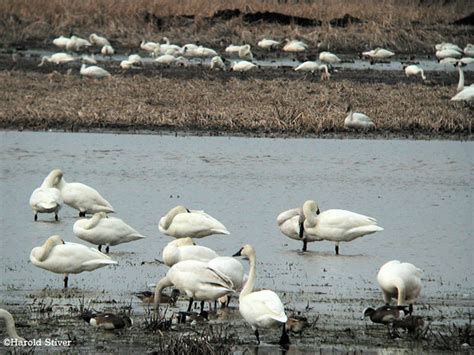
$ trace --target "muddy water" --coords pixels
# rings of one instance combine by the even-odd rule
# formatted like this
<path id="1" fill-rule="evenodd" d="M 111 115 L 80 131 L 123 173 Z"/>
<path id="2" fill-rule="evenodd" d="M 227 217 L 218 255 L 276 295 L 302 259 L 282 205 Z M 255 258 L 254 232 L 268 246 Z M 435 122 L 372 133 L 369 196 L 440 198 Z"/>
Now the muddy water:
<path id="1" fill-rule="evenodd" d="M 56 303 L 64 302 L 61 276 L 34 267 L 29 261 L 30 250 L 51 235 L 58 234 L 65 240 L 87 244 L 74 237 L 71 226 L 77 219 L 76 211 L 66 206 L 60 211 L 60 221 L 56 223 L 50 215 L 39 215 L 39 221 L 35 223 L 28 202 L 30 194 L 53 168 L 61 168 L 68 182 L 79 181 L 95 187 L 115 208 L 117 215 L 149 238 L 111 248 L 111 256 L 119 262 L 118 266 L 70 276 L 71 290 L 66 304 L 76 306 L 81 298 L 130 303 L 131 292 L 147 289 L 148 284 L 157 282 L 166 272 L 166 266 L 141 262 L 161 259 L 161 250 L 172 238 L 160 234 L 157 225 L 160 217 L 177 204 L 204 210 L 225 224 L 232 235 L 207 237 L 196 241 L 224 255 L 232 255 L 245 243 L 253 244 L 257 252 L 257 287 L 271 288 L 281 294 L 288 309 L 303 311 L 308 308 L 307 316 L 314 319 L 319 315 L 319 332 L 364 326 L 358 317 L 365 306 L 383 304 L 374 278 L 383 262 L 394 259 L 411 262 L 424 270 L 421 310 L 437 324 L 466 321 L 466 311 L 473 306 L 474 277 L 471 271 L 473 256 L 472 168 L 473 164 L 473 142 L 435 141 L 374 140 L 263 139 L 226 137 L 179 137 L 152 135 L 1 132 L 1 195 L 0 220 L 2 232 L 0 265 L 4 271 L 0 286 L 0 300 L 10 309 L 31 303 L 32 299 L 46 297 Z M 300 254 L 302 243 L 288 239 L 279 233 L 275 220 L 280 211 L 298 206 L 310 198 L 317 201 L 321 209 L 342 208 L 375 217 L 385 231 L 340 245 L 341 256 L 334 256 L 334 245 L 328 241 L 308 244 L 309 253 Z M 242 328 L 244 343 L 253 343 L 252 333 L 235 311 L 229 317 Z M 299 339 L 295 349 L 311 349 L 319 340 Z M 27 321 L 26 333 L 41 334 L 41 327 L 34 327 Z M 138 315 L 145 313 L 137 300 L 132 300 L 133 310 Z M 266 336 L 276 338 L 278 332 L 265 331 Z M 384 332 L 375 334 L 384 340 Z"/>

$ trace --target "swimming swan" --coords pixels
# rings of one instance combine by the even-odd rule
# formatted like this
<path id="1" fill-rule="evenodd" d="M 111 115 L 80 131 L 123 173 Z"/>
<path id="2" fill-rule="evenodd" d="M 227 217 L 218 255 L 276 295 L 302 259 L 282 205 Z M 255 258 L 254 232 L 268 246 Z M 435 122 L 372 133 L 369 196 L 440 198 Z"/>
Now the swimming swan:
<path id="1" fill-rule="evenodd" d="M 303 204 L 304 224 L 304 232 L 308 235 L 312 235 L 321 239 L 335 242 L 335 251 L 337 256 L 339 253 L 339 243 L 352 241 L 357 238 L 383 230 L 383 228 L 377 225 L 377 221 L 373 218 L 345 210 L 335 209 L 331 209 L 317 214 L 318 208 L 315 201 L 309 200 Z"/>
<path id="2" fill-rule="evenodd" d="M 404 67 L 404 70 L 407 77 L 421 75 L 422 80 L 426 80 L 426 77 L 423 70 L 420 66 L 416 65 L 409 65 Z"/>
<path id="3" fill-rule="evenodd" d="M 374 123 L 369 117 L 362 113 L 354 112 L 353 111 L 351 105 L 349 105 L 346 110 L 347 115 L 344 121 L 344 127 L 350 129 L 358 129 L 367 130 L 375 128 L 375 124 Z"/>
<path id="4" fill-rule="evenodd" d="M 62 178 L 62 174 L 57 174 L 54 170 L 46 177 L 40 187 L 36 188 L 33 192 L 30 198 L 29 202 L 31 207 L 35 213 L 34 220 L 37 221 L 38 213 L 55 213 L 55 220 L 58 221 L 58 212 L 61 208 L 63 204 L 63 200 L 60 191 L 55 187 L 55 182 Z"/>
<path id="5" fill-rule="evenodd" d="M 240 293 L 239 300 L 239 310 L 242 316 L 251 326 L 257 339 L 257 343 L 260 344 L 258 328 L 272 328 L 282 326 L 283 331 L 279 344 L 286 345 L 290 342 L 285 327 L 288 319 L 285 313 L 284 307 L 280 299 L 276 293 L 270 290 L 264 290 L 253 292 L 253 288 L 256 277 L 256 253 L 253 247 L 247 244 L 240 249 L 234 256 L 246 256 L 249 261 L 250 267 L 248 279 Z"/>
<path id="6" fill-rule="evenodd" d="M 391 298 L 397 298 L 397 305 L 400 306 L 408 304 L 410 307 L 410 313 L 411 313 L 413 305 L 420 293 L 422 287 L 421 278 L 422 270 L 410 263 L 402 263 L 397 260 L 393 260 L 384 264 L 380 269 L 377 275 L 377 281 L 382 291 L 384 300 L 387 305 L 390 304 Z"/>
<path id="7" fill-rule="evenodd" d="M 106 253 L 110 252 L 108 247 L 112 246 L 137 240 L 147 238 L 140 234 L 121 219 L 113 217 L 108 217 L 105 212 L 97 212 L 89 219 L 82 219 L 75 222 L 73 226 L 73 231 L 76 237 L 78 238 L 99 246 L 97 250 L 101 251 L 102 245 L 106 245 Z"/>
<path id="8" fill-rule="evenodd" d="M 281 213 L 277 216 L 277 224 L 281 232 L 286 236 L 292 239 L 296 240 L 303 241 L 303 246 L 302 251 L 307 251 L 307 242 L 321 241 L 322 239 L 315 236 L 309 235 L 304 232 L 304 216 L 301 208 L 295 208 L 288 210 Z M 300 237 L 300 233 L 304 233 L 302 237 Z"/>
<path id="9" fill-rule="evenodd" d="M 209 248 L 202 246 L 194 245 L 193 239 L 186 237 L 169 242 L 163 250 L 162 255 L 163 261 L 166 265 L 170 267 L 177 263 L 181 261 L 188 260 L 196 260 L 205 262 L 210 260 L 219 256 L 215 251 Z"/>
<path id="10" fill-rule="evenodd" d="M 8 336 L 8 338 L 13 339 L 15 339 L 19 341 L 25 341 L 25 339 L 19 336 L 17 332 L 15 327 L 15 323 L 12 315 L 7 310 L 3 309 L 0 308 L 0 319 L 3 319 L 5 322 L 6 329 Z"/>
<path id="11" fill-rule="evenodd" d="M 186 237 L 195 238 L 200 238 L 215 234 L 230 234 L 230 233 L 223 224 L 203 211 L 189 210 L 183 206 L 179 205 L 170 210 L 166 215 L 161 218 L 158 226 L 161 233 L 177 238 L 182 238 Z"/>
<path id="12" fill-rule="evenodd" d="M 99 251 L 80 244 L 72 243 L 65 243 L 57 234 L 48 238 L 42 246 L 33 248 L 30 254 L 30 259 L 33 265 L 55 273 L 64 274 L 64 288 L 68 288 L 68 274 L 75 274 L 87 271 L 92 271 L 98 268 L 118 263 Z"/>
<path id="13" fill-rule="evenodd" d="M 55 169 L 49 174 L 53 176 L 56 175 L 62 177 L 54 181 L 55 182 L 54 186 L 58 188 L 60 191 L 65 204 L 79 211 L 79 217 L 85 217 L 86 213 L 92 214 L 98 212 L 112 213 L 114 210 L 110 203 L 106 200 L 93 188 L 81 183 L 67 183 L 64 178 L 61 170 Z"/>

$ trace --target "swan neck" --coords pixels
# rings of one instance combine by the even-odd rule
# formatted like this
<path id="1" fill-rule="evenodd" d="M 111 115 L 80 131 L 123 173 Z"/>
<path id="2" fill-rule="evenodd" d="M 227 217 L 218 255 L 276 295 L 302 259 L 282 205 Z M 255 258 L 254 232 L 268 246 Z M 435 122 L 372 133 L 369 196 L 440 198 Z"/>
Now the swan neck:
<path id="1" fill-rule="evenodd" d="M 253 254 L 252 254 L 248 256 L 249 260 L 250 267 L 248 280 L 247 281 L 244 286 L 240 294 L 239 299 L 249 294 L 253 291 L 253 287 L 255 282 L 256 276 L 256 256 L 254 252 Z"/>
<path id="2" fill-rule="evenodd" d="M 100 221 L 102 218 L 102 217 L 99 213 L 95 213 L 89 220 L 88 223 L 85 224 L 84 229 L 90 230 L 91 229 L 97 226 L 97 225 Z"/>
<path id="3" fill-rule="evenodd" d="M 463 70 L 461 66 L 458 66 L 459 76 L 459 80 L 457 88 L 458 93 L 464 89 L 464 75 Z"/>
<path id="4" fill-rule="evenodd" d="M 165 216 L 162 224 L 162 228 L 166 230 L 168 229 L 176 215 L 180 214 L 181 213 L 186 212 L 186 209 L 182 206 L 176 206 L 168 212 L 166 216 Z"/>
<path id="5" fill-rule="evenodd" d="M 45 260 L 49 255 L 51 251 L 55 246 L 56 244 L 55 240 L 49 239 L 42 245 L 44 246 L 40 247 L 40 251 L 36 258 L 39 262 L 41 262 Z"/>
<path id="6" fill-rule="evenodd" d="M 57 179 L 59 174 L 58 173 L 57 171 L 53 171 L 45 178 L 41 186 L 41 187 L 45 188 L 49 188 L 53 187 L 57 184 L 59 183 L 59 180 L 56 184 L 56 179 Z M 60 178 L 59 179 L 60 181 Z"/>
<path id="7" fill-rule="evenodd" d="M 5 320 L 6 325 L 7 333 L 10 338 L 23 339 L 18 334 L 15 327 L 15 323 L 13 318 L 11 314 L 8 312 L 4 310 L 0 310 L 0 318 Z"/>
<path id="8" fill-rule="evenodd" d="M 154 311 L 157 315 L 159 303 L 161 303 L 161 298 L 163 289 L 167 287 L 172 285 L 172 283 L 168 278 L 166 275 L 165 277 L 160 280 L 156 286 L 154 298 Z"/>

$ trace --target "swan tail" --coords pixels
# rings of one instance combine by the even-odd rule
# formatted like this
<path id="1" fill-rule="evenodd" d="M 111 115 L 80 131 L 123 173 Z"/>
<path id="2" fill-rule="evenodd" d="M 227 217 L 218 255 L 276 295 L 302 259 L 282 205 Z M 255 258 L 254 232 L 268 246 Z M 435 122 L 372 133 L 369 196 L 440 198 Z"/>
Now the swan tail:
<path id="1" fill-rule="evenodd" d="M 38 207 L 44 210 L 54 210 L 59 207 L 58 203 L 54 202 L 41 202 L 37 204 L 37 208 Z"/>
<path id="2" fill-rule="evenodd" d="M 213 229 L 213 234 L 217 234 L 230 235 L 230 232 L 226 229 Z"/>
<path id="3" fill-rule="evenodd" d="M 94 260 L 90 260 L 83 263 L 82 265 L 85 266 L 106 265 L 118 264 L 118 262 L 114 260 L 108 259 L 92 259 Z"/>

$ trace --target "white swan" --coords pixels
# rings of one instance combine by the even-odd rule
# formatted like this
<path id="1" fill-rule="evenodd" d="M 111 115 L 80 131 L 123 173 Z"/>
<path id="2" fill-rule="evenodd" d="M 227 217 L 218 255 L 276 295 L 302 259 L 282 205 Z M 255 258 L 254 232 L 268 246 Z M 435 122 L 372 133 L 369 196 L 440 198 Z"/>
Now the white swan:
<path id="1" fill-rule="evenodd" d="M 65 204 L 79 211 L 79 216 L 84 217 L 87 213 L 91 214 L 102 211 L 108 213 L 114 212 L 113 208 L 108 201 L 107 201 L 93 188 L 81 183 L 67 183 L 64 178 L 61 170 L 55 169 L 49 174 L 51 175 L 62 176 L 58 179 L 54 180 L 54 186 L 58 188 Z"/>
<path id="2" fill-rule="evenodd" d="M 114 55 L 115 51 L 113 47 L 110 45 L 104 45 L 101 49 L 101 54 L 104 56 L 110 56 Z"/>
<path id="3" fill-rule="evenodd" d="M 143 39 L 140 45 L 140 48 L 153 56 L 154 54 L 158 49 L 159 52 L 160 45 L 159 43 L 153 42 L 146 42 Z"/>
<path id="4" fill-rule="evenodd" d="M 409 65 L 403 68 L 407 77 L 421 75 L 422 80 L 426 80 L 426 77 L 423 70 L 420 66 L 416 65 Z"/>
<path id="5" fill-rule="evenodd" d="M 258 66 L 256 64 L 243 60 L 245 61 L 234 62 L 231 67 L 232 72 L 233 71 L 240 72 L 246 72 Z"/>
<path id="6" fill-rule="evenodd" d="M 100 67 L 96 66 L 92 66 L 86 67 L 86 65 L 82 64 L 80 71 L 81 75 L 93 78 L 98 79 L 106 77 L 110 77 L 111 75 L 108 71 Z"/>
<path id="7" fill-rule="evenodd" d="M 231 44 L 225 48 L 225 52 L 231 54 L 238 54 L 240 50 L 240 49 L 244 47 L 244 45 L 237 45 Z"/>
<path id="8" fill-rule="evenodd" d="M 48 238 L 46 242 L 42 246 L 33 248 L 30 254 L 30 259 L 33 265 L 55 273 L 64 274 L 64 288 L 68 288 L 68 274 L 75 274 L 87 271 L 92 271 L 98 268 L 118 263 L 106 255 L 95 249 L 87 247 L 83 245 L 74 243 L 65 243 L 57 234 Z"/>
<path id="9" fill-rule="evenodd" d="M 97 60 L 95 58 L 94 54 L 90 56 L 86 55 L 83 55 L 81 58 L 82 63 L 88 64 L 89 65 L 93 65 L 97 64 Z"/>
<path id="10" fill-rule="evenodd" d="M 280 42 L 270 39 L 268 39 L 264 38 L 257 43 L 257 46 L 261 47 L 261 48 L 269 50 L 276 47 L 280 45 Z"/>
<path id="11" fill-rule="evenodd" d="M 382 291 L 385 304 L 390 304 L 391 297 L 397 299 L 397 305 L 410 305 L 410 314 L 411 312 L 413 303 L 415 302 L 419 295 L 422 287 L 421 278 L 422 270 L 410 263 L 402 263 L 397 260 L 393 260 L 384 264 L 380 269 L 377 275 L 377 281 Z"/>
<path id="12" fill-rule="evenodd" d="M 163 54 L 165 55 L 158 56 L 155 60 L 156 63 L 163 65 L 169 65 L 177 61 L 179 59 L 174 56 L 169 54 Z M 182 58 L 181 56 L 180 58 Z"/>
<path id="13" fill-rule="evenodd" d="M 103 47 L 109 45 L 110 47 L 110 42 L 104 37 L 98 35 L 94 33 L 92 33 L 89 37 L 89 42 L 93 45 L 95 45 L 99 47 Z"/>
<path id="14" fill-rule="evenodd" d="M 91 46 L 91 44 L 88 40 L 72 35 L 69 39 L 66 44 L 66 50 L 71 51 L 79 51 Z"/>
<path id="15" fill-rule="evenodd" d="M 134 67 L 134 62 L 132 61 L 126 60 L 122 60 L 119 65 L 120 65 L 121 68 L 126 70 L 130 69 Z"/>
<path id="16" fill-rule="evenodd" d="M 60 191 L 55 186 L 62 177 L 62 173 L 58 174 L 57 172 L 53 171 L 46 177 L 40 187 L 36 188 L 31 195 L 29 203 L 31 207 L 35 213 L 34 220 L 37 221 L 38 213 L 55 213 L 55 218 L 58 222 L 58 211 L 61 209 L 63 202 Z"/>
<path id="17" fill-rule="evenodd" d="M 328 68 L 329 67 L 325 64 L 320 64 L 314 61 L 306 61 L 301 64 L 297 66 L 294 70 L 297 71 L 309 72 L 313 73 L 316 71 L 322 71 L 321 78 L 321 80 L 329 80 L 330 76 Z"/>
<path id="18" fill-rule="evenodd" d="M 65 49 L 67 44 L 69 40 L 69 38 L 64 36 L 59 36 L 61 37 L 58 37 L 53 40 L 53 44 L 58 47 L 61 48 Z"/>
<path id="19" fill-rule="evenodd" d="M 211 59 L 210 68 L 211 69 L 220 69 L 224 71 L 226 70 L 226 67 L 224 62 L 220 56 L 215 56 Z"/>
<path id="20" fill-rule="evenodd" d="M 471 86 L 465 87 L 464 78 L 464 72 L 462 68 L 463 65 L 460 61 L 457 65 L 458 70 L 459 74 L 459 80 L 457 88 L 457 94 L 450 99 L 453 101 L 473 101 L 474 99 L 474 84 L 471 84 Z"/>
<path id="21" fill-rule="evenodd" d="M 319 54 L 319 60 L 322 62 L 330 64 L 336 64 L 341 62 L 341 59 L 331 52 L 324 51 Z"/>
<path id="22" fill-rule="evenodd" d="M 370 129 L 375 128 L 375 124 L 373 122 L 369 117 L 362 113 L 353 112 L 351 105 L 349 105 L 346 111 L 347 115 L 344 121 L 344 127 L 350 129 L 359 129 L 366 130 Z"/>
<path id="23" fill-rule="evenodd" d="M 182 206 L 178 205 L 170 210 L 167 214 L 160 219 L 159 225 L 159 229 L 161 233 L 177 238 L 191 237 L 192 238 L 200 238 L 215 234 L 230 234 L 229 232 L 223 224 L 203 211 L 189 210 Z"/>
<path id="24" fill-rule="evenodd" d="M 286 39 L 285 42 L 286 43 L 282 49 L 283 51 L 288 52 L 299 52 L 304 51 L 308 49 L 308 45 L 305 43 L 301 41 L 296 40 L 292 40 Z"/>
<path id="25" fill-rule="evenodd" d="M 253 55 L 251 50 L 251 46 L 248 44 L 242 46 L 241 47 L 238 52 L 239 58 L 243 60 L 252 61 L 253 59 Z"/>
<path id="26" fill-rule="evenodd" d="M 195 245 L 192 239 L 188 237 L 184 238 L 177 239 L 168 243 L 163 250 L 162 255 L 163 261 L 166 265 L 170 267 L 177 263 L 181 261 L 188 260 L 208 261 L 219 256 L 215 251 L 209 248 L 202 246 Z"/>
<path id="27" fill-rule="evenodd" d="M 128 61 L 133 63 L 134 64 L 138 65 L 142 65 L 143 63 L 141 56 L 137 54 L 132 54 L 128 56 Z"/>
<path id="28" fill-rule="evenodd" d="M 8 310 L 2 309 L 0 307 L 0 319 L 2 319 L 5 321 L 5 325 L 8 336 L 8 338 L 13 339 L 15 339 L 19 341 L 25 341 L 25 339 L 19 336 L 17 332 L 15 327 L 15 323 L 13 317 L 10 312 L 6 311 Z"/>
<path id="29" fill-rule="evenodd" d="M 307 200 L 303 206 L 303 213 L 305 218 L 304 225 L 304 231 L 307 235 L 311 235 L 321 239 L 335 242 L 335 251 L 337 256 L 339 253 L 339 243 L 352 241 L 357 238 L 383 230 L 383 228 L 377 225 L 377 221 L 373 218 L 346 210 L 332 209 L 322 212 L 318 214 L 319 209 L 314 200 Z"/>
<path id="30" fill-rule="evenodd" d="M 180 290 L 185 292 L 190 299 L 187 312 L 190 311 L 194 300 L 202 301 L 216 300 L 223 296 L 234 292 L 232 281 L 227 277 L 225 277 L 209 267 L 207 262 L 203 262 L 195 260 L 185 260 L 173 265 L 168 271 L 165 277 L 160 280 L 156 286 L 154 301 L 154 309 L 156 314 L 158 311 L 158 304 L 161 303 L 161 294 L 163 289 L 173 285 Z"/>
<path id="31" fill-rule="evenodd" d="M 281 232 L 286 236 L 292 239 L 296 240 L 303 241 L 303 246 L 302 251 L 306 251 L 308 242 L 320 241 L 324 240 L 316 236 L 312 235 L 307 235 L 304 231 L 304 216 L 301 208 L 295 208 L 288 210 L 281 213 L 277 216 L 277 224 Z"/>
<path id="32" fill-rule="evenodd" d="M 109 246 L 112 246 L 137 240 L 147 238 L 140 234 L 121 219 L 113 217 L 108 217 L 105 212 L 97 212 L 89 219 L 82 219 L 75 222 L 73 226 L 73 232 L 78 238 L 99 246 L 97 250 L 101 251 L 101 246 L 106 244 L 106 253 L 109 253 Z"/>
<path id="33" fill-rule="evenodd" d="M 460 92 L 465 89 L 464 88 L 465 82 L 464 77 L 463 64 L 459 62 L 458 62 L 456 66 L 458 70 L 459 75 L 459 79 L 457 87 L 457 92 Z"/>
<path id="34" fill-rule="evenodd" d="M 447 42 L 443 42 L 435 45 L 435 50 L 438 51 L 446 49 L 450 49 L 458 51 L 458 52 L 462 52 L 462 50 L 458 45 L 451 43 Z"/>
<path id="35" fill-rule="evenodd" d="M 362 56 L 371 57 L 369 58 L 381 60 L 386 59 L 387 59 L 395 55 L 395 53 L 391 51 L 381 48 L 376 48 L 376 49 L 368 51 L 362 53 Z"/>
<path id="36" fill-rule="evenodd" d="M 447 58 L 461 58 L 462 56 L 462 51 L 458 51 L 454 49 L 441 49 L 443 50 L 436 51 L 436 53 L 435 54 L 438 59 L 439 60 Z"/>
<path id="37" fill-rule="evenodd" d="M 167 37 L 163 37 L 163 41 L 166 43 L 162 44 L 160 42 L 158 50 L 155 50 L 155 55 L 164 54 L 168 54 L 173 55 L 181 53 L 181 47 L 177 45 L 173 44 L 169 44 L 171 43 Z"/>
<path id="38" fill-rule="evenodd" d="M 75 61 L 77 59 L 74 57 L 66 53 L 56 53 L 52 55 L 48 57 L 49 56 L 43 56 L 41 61 L 39 65 L 37 66 L 43 66 L 43 65 L 46 61 L 59 65 L 64 64 Z"/>
<path id="39" fill-rule="evenodd" d="M 464 49 L 463 52 L 465 56 L 470 57 L 474 57 L 474 45 L 472 44 L 467 44 Z"/>
<path id="40" fill-rule="evenodd" d="M 247 244 L 240 249 L 234 256 L 247 256 L 250 265 L 249 276 L 239 296 L 239 310 L 242 316 L 251 326 L 254 331 L 258 343 L 260 343 L 258 328 L 272 328 L 282 326 L 283 330 L 282 336 L 279 344 L 284 345 L 289 343 L 288 334 L 287 336 L 285 326 L 288 319 L 285 313 L 284 307 L 280 299 L 276 293 L 270 290 L 264 290 L 252 292 L 256 277 L 256 253 L 253 247 Z"/>

